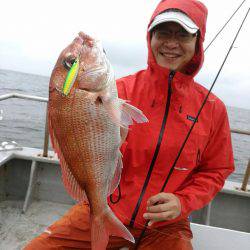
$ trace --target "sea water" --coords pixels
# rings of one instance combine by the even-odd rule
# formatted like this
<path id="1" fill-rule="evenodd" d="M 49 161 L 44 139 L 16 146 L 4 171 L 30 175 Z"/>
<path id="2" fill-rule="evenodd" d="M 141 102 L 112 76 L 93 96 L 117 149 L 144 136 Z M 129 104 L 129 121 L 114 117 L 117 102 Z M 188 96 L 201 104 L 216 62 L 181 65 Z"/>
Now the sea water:
<path id="1" fill-rule="evenodd" d="M 28 147 L 43 148 L 43 144 L 46 110 L 46 103 L 42 103 L 18 99 L 9 99 L 0 102 L 0 143 L 4 141 L 16 141 L 19 145 Z M 48 97 L 48 91 L 49 77 L 34 75 L 12 71 L 4 70 L 0 70 L 0 95 L 16 92 L 16 93 L 34 95 L 42 97 Z M 236 171 L 228 178 L 241 183 L 243 178 L 250 154 L 250 136 L 237 134 L 232 134 L 232 138 Z M 234 107 L 227 107 L 231 128 L 246 130 L 250 131 L 250 110 L 236 108 Z"/>

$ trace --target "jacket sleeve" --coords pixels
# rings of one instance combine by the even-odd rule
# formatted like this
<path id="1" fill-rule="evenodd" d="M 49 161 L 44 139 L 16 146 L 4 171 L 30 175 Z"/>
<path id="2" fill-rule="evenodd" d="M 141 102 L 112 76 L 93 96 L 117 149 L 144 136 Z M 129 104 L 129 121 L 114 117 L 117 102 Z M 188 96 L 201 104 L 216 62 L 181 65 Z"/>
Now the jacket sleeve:
<path id="1" fill-rule="evenodd" d="M 117 79 L 119 80 L 116 80 L 116 84 L 118 93 L 118 97 L 124 100 L 127 100 L 127 95 L 125 86 L 125 82 L 121 79 Z"/>
<path id="2" fill-rule="evenodd" d="M 186 217 L 194 210 L 198 210 L 208 204 L 223 187 L 225 180 L 234 170 L 234 163 L 230 130 L 226 108 L 222 102 L 215 102 L 213 119 L 211 132 L 210 134 L 210 138 L 203 153 L 199 165 L 195 169 L 190 179 L 178 190 L 175 193 L 180 200 L 182 208 L 181 216 Z"/>

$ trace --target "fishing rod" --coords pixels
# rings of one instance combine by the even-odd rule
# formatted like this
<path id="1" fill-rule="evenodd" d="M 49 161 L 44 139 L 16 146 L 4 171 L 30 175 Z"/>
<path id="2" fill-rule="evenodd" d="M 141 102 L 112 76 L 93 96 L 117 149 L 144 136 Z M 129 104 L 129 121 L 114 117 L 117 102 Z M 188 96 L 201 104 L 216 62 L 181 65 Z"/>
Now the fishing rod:
<path id="1" fill-rule="evenodd" d="M 207 50 L 209 48 L 219 35 L 224 29 L 231 20 L 233 17 L 238 11 L 244 3 L 246 0 L 244 0 L 234 12 L 231 16 L 223 26 L 217 33 L 215 36 L 208 45 L 205 49 L 204 52 L 204 54 Z"/>
<path id="2" fill-rule="evenodd" d="M 209 96 L 218 78 L 230 53 L 237 38 L 246 19 L 249 13 L 250 9 L 250 8 L 249 8 L 240 26 L 230 47 L 222 64 L 210 88 L 199 110 L 191 127 L 182 145 L 174 162 L 164 183 L 160 191 L 161 192 L 163 192 L 169 180 L 178 161 L 182 152 L 191 133 L 198 119 L 203 108 L 206 103 Z M 146 231 L 148 224 L 150 220 L 147 220 L 141 233 L 137 241 L 136 242 L 134 250 L 137 250 L 142 239 Z M 156 202 L 155 206 L 157 204 Z"/>

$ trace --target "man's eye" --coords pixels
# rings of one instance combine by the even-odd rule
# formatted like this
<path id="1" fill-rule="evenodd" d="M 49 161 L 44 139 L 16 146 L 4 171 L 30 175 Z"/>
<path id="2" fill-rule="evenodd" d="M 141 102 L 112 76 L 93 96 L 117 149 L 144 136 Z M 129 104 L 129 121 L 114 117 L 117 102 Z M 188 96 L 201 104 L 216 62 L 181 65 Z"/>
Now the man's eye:
<path id="1" fill-rule="evenodd" d="M 189 33 L 185 32 L 179 32 L 179 36 L 182 37 L 189 37 Z"/>
<path id="2" fill-rule="evenodd" d="M 165 31 L 159 31 L 159 34 L 162 36 L 168 36 L 172 33 Z"/>

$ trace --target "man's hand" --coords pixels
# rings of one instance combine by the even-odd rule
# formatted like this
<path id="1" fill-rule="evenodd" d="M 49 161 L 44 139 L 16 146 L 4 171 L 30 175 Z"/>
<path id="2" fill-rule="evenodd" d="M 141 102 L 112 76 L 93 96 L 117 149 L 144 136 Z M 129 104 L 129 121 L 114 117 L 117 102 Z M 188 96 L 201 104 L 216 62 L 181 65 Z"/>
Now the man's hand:
<path id="1" fill-rule="evenodd" d="M 181 205 L 180 201 L 178 197 L 171 193 L 165 193 L 163 192 L 149 198 L 147 202 L 147 211 L 143 216 L 145 219 L 150 220 L 147 226 L 151 226 L 154 222 L 164 221 L 174 219 L 180 215 L 181 211 Z"/>

